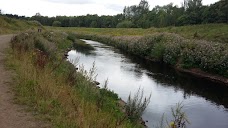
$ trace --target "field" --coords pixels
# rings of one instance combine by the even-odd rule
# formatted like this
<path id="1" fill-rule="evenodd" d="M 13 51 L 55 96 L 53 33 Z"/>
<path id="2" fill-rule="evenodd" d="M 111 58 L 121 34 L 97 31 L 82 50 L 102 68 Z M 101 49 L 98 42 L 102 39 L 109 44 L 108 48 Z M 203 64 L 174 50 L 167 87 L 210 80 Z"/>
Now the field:
<path id="1" fill-rule="evenodd" d="M 226 24 L 205 24 L 201 25 L 196 25 L 188 26 L 176 27 L 156 28 L 143 29 L 139 28 L 77 28 L 73 27 L 69 28 L 57 27 L 46 27 L 47 29 L 52 30 L 64 31 L 75 32 L 85 34 L 107 35 L 114 36 L 141 36 L 156 33 L 165 32 L 170 33 L 174 33 L 179 35 L 185 38 L 190 39 L 201 39 L 211 41 L 219 42 L 224 43 L 228 43 L 228 25 Z"/>

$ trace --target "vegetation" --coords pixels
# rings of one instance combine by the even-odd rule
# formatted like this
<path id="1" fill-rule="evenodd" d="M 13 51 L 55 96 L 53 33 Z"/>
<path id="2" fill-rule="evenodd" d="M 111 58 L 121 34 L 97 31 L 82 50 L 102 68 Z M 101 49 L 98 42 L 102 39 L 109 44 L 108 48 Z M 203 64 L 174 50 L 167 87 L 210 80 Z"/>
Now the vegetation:
<path id="1" fill-rule="evenodd" d="M 60 27 L 57 28 L 53 27 L 44 27 L 47 29 L 55 31 L 67 31 L 72 33 L 76 32 L 80 34 L 94 35 L 98 35 L 117 36 L 145 36 L 145 35 L 164 32 L 169 33 L 174 33 L 179 35 L 185 38 L 190 39 L 206 40 L 209 41 L 224 43 L 228 43 L 228 36 L 227 38 L 228 32 L 228 25 L 226 24 L 207 24 L 203 25 L 197 25 L 187 26 L 175 27 L 155 28 L 144 29 L 138 28 L 88 28 L 70 27 L 66 28 Z"/>
<path id="2" fill-rule="evenodd" d="M 71 33 L 69 33 L 67 37 L 67 39 L 72 41 L 73 42 L 73 46 L 72 47 L 77 50 L 79 51 L 83 51 L 81 52 L 86 51 L 95 50 L 93 49 L 95 48 L 90 45 L 85 43 L 85 41 L 77 39 L 75 35 Z"/>
<path id="3" fill-rule="evenodd" d="M 116 27 L 119 28 L 133 28 L 134 26 L 134 24 L 130 21 L 125 21 L 118 23 Z"/>
<path id="4" fill-rule="evenodd" d="M 130 6 L 123 9 L 123 13 L 112 16 L 104 16 L 92 15 L 88 14 L 84 16 L 76 16 L 72 17 L 62 16 L 51 17 L 43 16 L 39 13 L 34 16 L 30 18 L 28 17 L 20 16 L 9 14 L 4 14 L 11 18 L 23 19 L 28 20 L 35 20 L 41 23 L 46 26 L 52 26 L 55 21 L 61 22 L 61 27 L 94 27 L 101 28 L 130 27 L 146 28 L 157 27 L 177 26 L 192 25 L 200 24 L 217 23 L 228 23 L 227 15 L 228 5 L 227 0 L 221 0 L 213 4 L 209 5 L 202 5 L 202 0 L 183 0 L 181 7 L 176 6 L 172 3 L 162 6 L 155 6 L 151 11 L 149 8 L 149 4 L 147 0 L 140 0 L 139 4 Z"/>
<path id="5" fill-rule="evenodd" d="M 165 33 L 154 33 L 154 34 L 143 36 L 117 36 L 101 35 L 81 34 L 77 34 L 78 37 L 85 39 L 90 39 L 100 41 L 109 45 L 122 49 L 122 50 L 147 59 L 151 60 L 164 62 L 177 67 L 192 69 L 193 68 L 197 68 L 202 70 L 208 72 L 221 75 L 221 76 L 228 77 L 228 45 L 225 43 L 221 43 L 211 42 L 200 40 L 189 40 L 175 34 Z"/>
<path id="6" fill-rule="evenodd" d="M 182 103 L 177 103 L 175 107 L 170 109 L 172 110 L 172 116 L 173 120 L 169 121 L 167 121 L 167 118 L 165 123 L 165 117 L 164 113 L 163 116 L 162 116 L 160 124 L 155 127 L 158 128 L 186 128 L 188 123 L 189 124 L 191 123 L 189 122 L 185 113 L 184 111 L 183 113 L 183 109 L 184 105 L 183 107 Z"/>
<path id="7" fill-rule="evenodd" d="M 76 42 L 73 43 L 73 48 L 74 48 L 79 51 L 83 51 L 81 52 L 86 51 L 87 51 L 87 52 L 91 50 L 95 50 L 93 49 L 95 48 L 90 45 L 85 43 L 84 41 L 78 39 L 74 41 Z"/>
<path id="8" fill-rule="evenodd" d="M 73 46 L 73 42 L 67 38 L 69 36 L 65 33 L 47 32 L 39 33 L 30 32 L 26 33 L 23 33 L 16 36 L 12 39 L 11 44 L 12 50 L 9 50 L 9 53 L 7 62 L 9 67 L 17 72 L 15 87 L 18 102 L 30 106 L 40 114 L 42 118 L 51 122 L 54 127 L 128 127 L 130 128 L 135 127 L 140 127 L 142 126 L 131 121 L 127 118 L 123 120 L 124 114 L 120 109 L 118 103 L 119 99 L 117 95 L 107 89 L 107 82 L 104 89 L 99 89 L 94 85 L 95 67 L 94 67 L 88 72 L 81 67 L 80 70 L 76 71 L 75 67 L 65 60 L 64 51 L 68 48 Z"/>
<path id="9" fill-rule="evenodd" d="M 145 98 L 143 97 L 143 93 L 144 93 L 142 89 L 142 92 L 140 88 L 139 88 L 137 93 L 136 93 L 132 99 L 131 95 L 129 95 L 126 107 L 125 109 L 127 114 L 130 119 L 130 120 L 134 121 L 138 121 L 141 117 L 143 114 L 143 113 L 148 105 L 150 101 L 150 98 L 151 96 L 147 98 Z"/>
<path id="10" fill-rule="evenodd" d="M 52 25 L 52 26 L 57 27 L 61 27 L 61 22 L 59 21 L 54 21 Z"/>
<path id="11" fill-rule="evenodd" d="M 10 34 L 15 33 L 21 31 L 30 30 L 28 29 L 33 30 L 34 30 L 41 26 L 41 24 L 40 23 L 36 21 L 32 21 L 18 20 L 10 18 L 3 16 L 0 15 L 0 34 Z"/>

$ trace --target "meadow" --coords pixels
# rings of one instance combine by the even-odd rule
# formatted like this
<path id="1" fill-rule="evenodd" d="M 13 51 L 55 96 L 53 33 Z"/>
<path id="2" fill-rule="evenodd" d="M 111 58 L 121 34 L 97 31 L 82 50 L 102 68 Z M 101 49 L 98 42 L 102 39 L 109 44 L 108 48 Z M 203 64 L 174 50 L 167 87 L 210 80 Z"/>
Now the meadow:
<path id="1" fill-rule="evenodd" d="M 45 27 L 46 29 L 51 30 L 74 32 L 83 34 L 100 35 L 119 36 L 142 36 L 157 33 L 165 33 L 163 32 L 177 34 L 185 38 L 190 39 L 195 39 L 211 41 L 223 43 L 228 43 L 228 25 L 226 24 L 203 24 L 201 25 L 193 25 L 189 26 L 173 27 L 173 26 L 162 28 L 150 28 L 146 29 L 138 28 L 90 28 L 70 27 Z"/>

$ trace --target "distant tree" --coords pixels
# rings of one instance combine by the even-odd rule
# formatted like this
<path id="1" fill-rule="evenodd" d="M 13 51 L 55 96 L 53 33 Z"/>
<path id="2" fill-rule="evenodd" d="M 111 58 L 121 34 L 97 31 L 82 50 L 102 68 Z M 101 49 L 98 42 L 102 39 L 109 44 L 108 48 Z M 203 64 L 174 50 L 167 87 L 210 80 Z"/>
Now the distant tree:
<path id="1" fill-rule="evenodd" d="M 95 28 L 97 27 L 97 22 L 96 21 L 92 21 L 92 24 L 91 22 L 90 27 Z"/>
<path id="2" fill-rule="evenodd" d="M 145 14 L 149 12 L 149 5 L 148 1 L 144 0 L 141 0 L 138 6 L 139 15 L 140 14 Z"/>
<path id="3" fill-rule="evenodd" d="M 202 23 L 202 14 L 201 10 L 202 6 L 202 0 L 184 0 L 184 5 L 185 11 L 186 9 L 185 15 L 187 15 L 187 24 L 198 24 Z"/>
<path id="4" fill-rule="evenodd" d="M 74 27 L 89 27 L 106 28 L 125 27 L 129 28 L 130 27 L 135 27 L 144 28 L 155 27 L 178 26 L 195 24 L 210 23 L 228 23 L 228 4 L 227 0 L 221 0 L 213 4 L 202 6 L 202 0 L 184 0 L 181 7 L 176 6 L 171 3 L 167 5 L 161 6 L 156 6 L 151 10 L 149 10 L 149 4 L 147 0 L 140 0 L 138 5 L 127 6 L 123 8 L 123 13 L 112 16 L 108 16 L 102 15 L 104 16 L 92 15 L 88 14 L 84 16 L 73 16 L 75 17 L 61 16 L 52 17 L 42 16 L 39 12 L 30 18 L 29 17 L 21 16 L 10 14 L 3 14 L 0 8 L 0 15 L 6 16 L 10 18 L 29 20 L 33 21 L 34 20 L 39 21 L 43 25 L 47 26 L 51 26 Z M 58 21 L 57 23 L 54 21 Z"/>
<path id="5" fill-rule="evenodd" d="M 41 16 L 41 14 L 39 12 L 34 15 L 36 16 Z"/>
<path id="6" fill-rule="evenodd" d="M 52 25 L 52 26 L 59 27 L 62 25 L 60 21 L 54 21 Z"/>
<path id="7" fill-rule="evenodd" d="M 119 28 L 133 28 L 135 25 L 130 21 L 124 21 L 119 23 L 118 23 L 116 27 Z"/>

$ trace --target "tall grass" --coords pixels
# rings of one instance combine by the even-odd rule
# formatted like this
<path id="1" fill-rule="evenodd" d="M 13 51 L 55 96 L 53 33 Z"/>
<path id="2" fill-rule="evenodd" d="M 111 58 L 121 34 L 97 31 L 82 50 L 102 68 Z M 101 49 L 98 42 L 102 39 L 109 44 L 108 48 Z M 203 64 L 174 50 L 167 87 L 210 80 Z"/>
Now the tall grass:
<path id="1" fill-rule="evenodd" d="M 38 27 L 41 27 L 41 24 L 39 22 L 35 21 L 31 21 L 21 20 L 9 18 L 4 16 L 0 16 L 0 35 L 3 34 L 8 34 L 17 33 L 21 31 L 30 30 L 37 30 Z"/>
<path id="2" fill-rule="evenodd" d="M 147 98 L 144 98 L 143 95 L 144 93 L 142 89 L 141 91 L 140 87 L 137 92 L 134 96 L 133 98 L 131 95 L 129 95 L 125 110 L 126 110 L 126 112 L 128 116 L 131 119 L 129 120 L 138 121 L 140 119 L 143 114 L 143 113 L 148 105 L 150 101 L 151 95 Z"/>
<path id="3" fill-rule="evenodd" d="M 55 127 L 87 127 L 102 128 L 115 127 L 132 128 L 143 127 L 140 125 L 127 119 L 123 121 L 121 120 L 124 114 L 118 105 L 119 98 L 116 94 L 108 90 L 107 88 L 101 89 L 96 88 L 93 82 L 94 80 L 94 67 L 88 72 L 82 68 L 78 71 L 76 71 L 75 67 L 65 60 L 64 54 L 65 48 L 72 47 L 73 43 L 67 39 L 68 34 L 61 33 L 45 32 L 43 33 L 36 33 L 20 34 L 13 38 L 11 42 L 12 50 L 9 51 L 7 65 L 16 71 L 17 75 L 15 79 L 15 88 L 18 102 L 24 104 L 29 105 L 31 109 L 36 111 L 40 117 L 50 122 Z"/>
<path id="4" fill-rule="evenodd" d="M 181 103 L 177 103 L 176 106 L 171 108 L 172 116 L 172 120 L 168 121 L 167 118 L 165 121 L 165 114 L 163 114 L 160 122 L 157 126 L 154 127 L 159 128 L 186 128 L 188 123 L 189 125 L 190 123 L 184 111 L 183 110 L 184 105 Z"/>

